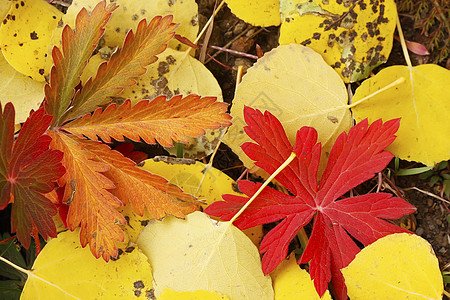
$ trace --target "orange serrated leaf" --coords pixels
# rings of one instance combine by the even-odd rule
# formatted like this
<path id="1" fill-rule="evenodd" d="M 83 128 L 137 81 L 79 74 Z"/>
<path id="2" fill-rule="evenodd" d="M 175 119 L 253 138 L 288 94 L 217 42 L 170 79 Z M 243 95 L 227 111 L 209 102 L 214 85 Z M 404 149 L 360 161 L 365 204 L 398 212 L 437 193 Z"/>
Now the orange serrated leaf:
<path id="1" fill-rule="evenodd" d="M 90 143 L 86 148 L 97 155 L 97 159 L 106 164 L 111 168 L 103 174 L 115 182 L 116 188 L 110 192 L 117 196 L 124 204 L 131 204 L 135 212 L 142 216 L 146 208 L 157 220 L 163 218 L 167 213 L 178 217 L 183 217 L 187 214 L 197 210 L 200 203 L 196 203 L 195 197 L 185 193 L 176 186 L 171 184 L 161 176 L 152 174 L 136 165 L 133 161 L 123 156 L 120 152 L 112 150 L 104 144 Z"/>
<path id="2" fill-rule="evenodd" d="M 78 138 L 75 136 L 69 136 L 60 132 L 49 130 L 48 133 L 52 138 L 51 148 L 60 150 L 64 153 L 63 164 L 66 168 L 67 172 L 59 181 L 60 186 L 66 185 L 66 194 L 64 199 L 70 201 L 70 206 L 67 221 L 68 226 L 72 231 L 79 226 L 81 227 L 80 234 L 81 245 L 84 246 L 89 243 L 91 251 L 97 258 L 102 256 L 105 261 L 109 261 L 109 257 L 116 257 L 118 251 L 114 241 L 124 241 L 124 234 L 118 224 L 126 225 L 126 221 L 122 215 L 115 209 L 123 204 L 109 191 L 115 187 L 114 183 L 103 174 L 111 168 L 102 162 L 96 161 L 96 155 L 88 150 L 94 144 L 99 144 L 96 142 Z M 105 151 L 104 155 L 109 155 Z"/>
<path id="3" fill-rule="evenodd" d="M 136 78 L 147 72 L 145 67 L 153 63 L 157 60 L 156 56 L 165 50 L 168 42 L 174 35 L 174 31 L 178 25 L 172 22 L 173 16 L 168 16 L 164 17 L 158 16 L 148 22 L 144 19 L 139 23 L 135 34 L 130 30 L 125 39 L 124 44 L 122 49 L 118 49 L 111 57 L 109 62 L 101 64 L 96 75 L 95 79 L 89 79 L 86 83 L 81 92 L 76 94 L 73 103 L 73 107 L 66 119 L 72 119 L 93 111 L 99 106 L 106 104 L 110 101 L 110 98 L 116 96 L 122 92 L 124 88 L 135 84 Z"/>
<path id="4" fill-rule="evenodd" d="M 215 97 L 202 97 L 195 95 L 189 95 L 183 98 L 180 94 L 167 101 L 165 96 L 160 96 L 151 101 L 144 100 L 131 107 L 130 99 L 120 106 L 112 104 L 103 111 L 99 108 L 93 114 L 89 114 L 68 124 L 64 128 L 68 131 L 81 137 L 84 135 L 91 139 L 96 140 L 97 136 L 106 142 L 110 142 L 112 138 L 122 142 L 125 136 L 134 141 L 140 141 L 141 137 L 146 143 L 158 143 L 165 147 L 173 146 L 173 141 L 187 143 L 189 137 L 196 137 L 204 134 L 204 129 L 213 129 L 223 126 L 229 126 L 231 117 L 226 112 L 227 103 L 217 102 Z"/>
<path id="5" fill-rule="evenodd" d="M 58 47 L 54 47 L 52 51 L 52 56 L 54 63 L 50 75 L 50 83 L 45 86 L 45 108 L 48 114 L 55 116 L 52 123 L 58 125 L 60 118 L 69 106 L 75 92 L 75 88 L 80 82 L 80 77 L 82 72 L 86 65 L 89 58 L 96 47 L 100 39 L 104 32 L 106 23 L 109 21 L 111 14 L 117 7 L 114 3 L 106 6 L 106 2 L 102 1 L 95 6 L 90 15 L 84 7 L 77 16 L 75 28 L 73 31 L 67 24 L 62 33 L 62 52 Z"/>

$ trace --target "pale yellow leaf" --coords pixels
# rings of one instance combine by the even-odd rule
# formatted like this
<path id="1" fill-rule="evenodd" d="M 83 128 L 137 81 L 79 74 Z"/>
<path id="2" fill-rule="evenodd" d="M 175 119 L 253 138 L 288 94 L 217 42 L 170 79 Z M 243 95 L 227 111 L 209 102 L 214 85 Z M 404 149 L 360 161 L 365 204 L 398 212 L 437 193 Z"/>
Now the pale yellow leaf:
<path id="1" fill-rule="evenodd" d="M 281 20 L 280 13 L 280 0 L 262 0 L 256 1 L 248 0 L 244 1 L 238 0 L 225 0 L 232 13 L 236 15 L 239 18 L 255 26 L 260 26 L 265 27 L 272 26 L 276 26 L 280 25 Z"/>
<path id="2" fill-rule="evenodd" d="M 100 259 L 95 259 L 89 250 L 80 246 L 78 229 L 74 232 L 67 231 L 59 234 L 57 238 L 50 241 L 38 256 L 22 293 L 21 299 L 120 299 L 132 299 L 139 295 L 144 297 L 152 288 L 152 281 L 151 268 L 145 255 L 136 247 L 120 254 L 117 260 L 112 260 L 108 263 Z"/>
<path id="3" fill-rule="evenodd" d="M 3 20 L 6 16 L 11 7 L 13 0 L 2 0 L 4 1 L 0 1 L 0 19 Z M 1 23 L 0 26 L 1 28 Z"/>
<path id="4" fill-rule="evenodd" d="M 294 253 L 291 253 L 288 258 L 281 262 L 277 267 L 270 275 L 272 278 L 275 296 L 275 300 L 307 300 L 332 299 L 328 290 L 320 298 L 314 286 L 314 284 L 308 272 L 300 268 L 295 257 Z"/>
<path id="5" fill-rule="evenodd" d="M 18 123 L 24 122 L 29 115 L 32 109 L 37 110 L 44 97 L 44 83 L 32 79 L 13 69 L 4 58 L 0 52 L 0 82 L 2 83 L 0 86 L 0 102 L 4 104 L 8 102 L 12 102 L 14 106 L 16 115 L 15 116 L 15 122 Z"/>
<path id="6" fill-rule="evenodd" d="M 289 139 L 293 144 L 297 130 L 304 126 L 314 127 L 318 132 L 320 141 L 324 147 L 323 158 L 328 154 L 334 141 L 341 132 L 348 131 L 352 124 L 351 114 L 347 107 L 347 94 L 344 84 L 338 74 L 329 66 L 325 63 L 321 56 L 309 48 L 299 45 L 291 44 L 278 47 L 267 53 L 250 68 L 237 89 L 231 110 L 232 124 L 224 138 L 224 142 L 236 153 L 247 168 L 254 167 L 253 163 L 243 152 L 240 147 L 245 142 L 251 141 L 244 132 L 245 121 L 243 115 L 244 105 L 259 109 L 263 111 L 268 110 L 278 118 L 283 125 Z"/>
<path id="7" fill-rule="evenodd" d="M 438 261 L 430 244 L 420 236 L 404 233 L 399 233 L 386 236 L 378 240 L 362 250 L 348 266 L 342 270 L 350 299 L 357 300 L 383 299 L 387 300 L 408 299 L 442 299 L 443 289 L 443 280 Z"/>
<path id="8" fill-rule="evenodd" d="M 166 287 L 180 292 L 202 290 L 215 291 L 232 299 L 273 299 L 273 292 L 270 277 L 263 275 L 258 250 L 242 232 L 228 222 L 217 222 L 208 218 L 204 213 L 194 212 L 182 220 L 167 216 L 162 222 L 152 222 L 143 230 L 137 242 L 138 246 L 148 257 L 153 269 L 153 278 L 158 284 L 155 288 L 155 295 L 158 296 Z"/>
<path id="9" fill-rule="evenodd" d="M 392 47 L 397 14 L 395 0 L 377 1 L 362 0 L 358 1 L 285 0 L 280 2 L 280 9 L 283 20 L 280 31 L 280 44 L 296 43 L 306 45 L 321 54 L 327 63 L 333 67 L 342 77 L 345 82 L 353 82 L 366 78 L 375 67 L 382 63 L 386 62 Z"/>
<path id="10" fill-rule="evenodd" d="M 187 292 L 179 292 L 169 289 L 165 289 L 158 298 L 158 300 L 181 300 L 179 299 L 188 300 L 220 300 L 222 299 L 225 300 L 230 298 L 223 296 L 216 292 L 212 292 L 203 290 L 199 290 L 191 292 L 185 291 Z"/>
<path id="11" fill-rule="evenodd" d="M 195 0 L 155 0 L 147 1 L 125 0 L 114 0 L 119 7 L 113 14 L 110 21 L 107 25 L 104 37 L 105 45 L 111 47 L 122 47 L 126 33 L 131 29 L 135 32 L 138 22 L 145 17 L 149 22 L 154 17 L 158 15 L 174 15 L 173 22 L 180 24 L 176 32 L 181 35 L 191 40 L 195 40 L 198 30 L 198 9 Z M 100 0 L 74 0 L 63 19 L 67 24 L 73 24 L 77 13 L 85 6 L 89 12 Z M 177 40 L 173 40 L 169 43 L 169 47 L 179 50 L 181 49 L 187 49 L 186 46 L 181 46 Z"/>
<path id="12" fill-rule="evenodd" d="M 384 69 L 375 76 L 363 82 L 354 95 L 353 102 L 356 106 L 352 108 L 355 118 L 358 122 L 368 117 L 370 123 L 381 117 L 384 121 L 396 118 L 401 118 L 400 127 L 397 133 L 397 138 L 387 149 L 402 159 L 421 162 L 427 165 L 432 165 L 444 160 L 450 159 L 450 140 L 449 136 L 450 128 L 450 97 L 448 91 L 450 87 L 450 71 L 437 65 L 427 64 L 411 68 L 406 66 L 392 66 Z M 369 98 L 357 105 L 357 102 L 400 78 L 404 78 L 404 82 L 390 89 Z"/>
<path id="13" fill-rule="evenodd" d="M 0 46 L 3 54 L 10 65 L 23 74 L 31 77 L 36 80 L 44 81 L 50 70 L 52 63 L 51 54 L 53 31 L 57 26 L 63 14 L 53 6 L 41 0 L 14 0 L 10 9 L 0 28 Z"/>

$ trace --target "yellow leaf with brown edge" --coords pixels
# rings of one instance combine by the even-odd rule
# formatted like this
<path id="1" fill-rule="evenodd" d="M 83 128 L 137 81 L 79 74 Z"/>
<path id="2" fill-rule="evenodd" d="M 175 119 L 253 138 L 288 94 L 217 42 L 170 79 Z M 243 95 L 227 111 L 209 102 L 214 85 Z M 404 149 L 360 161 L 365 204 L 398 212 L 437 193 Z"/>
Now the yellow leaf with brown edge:
<path id="1" fill-rule="evenodd" d="M 351 114 L 347 106 L 347 92 L 344 84 L 339 76 L 330 66 L 326 64 L 322 57 L 311 49 L 301 45 L 291 44 L 277 47 L 264 55 L 247 71 L 237 89 L 231 110 L 232 124 L 223 140 L 239 157 L 246 167 L 250 169 L 254 167 L 253 161 L 249 159 L 241 149 L 242 143 L 252 141 L 244 131 L 245 121 L 243 115 L 243 106 L 249 106 L 263 111 L 267 110 L 277 117 L 284 126 L 288 139 L 293 143 L 298 129 L 304 126 L 312 126 L 318 131 L 319 139 L 323 146 L 321 165 L 322 171 L 326 162 L 326 158 L 335 140 L 340 133 L 349 129 L 352 124 Z"/>
<path id="2" fill-rule="evenodd" d="M 388 120 L 401 117 L 400 127 L 397 133 L 397 138 L 387 149 L 400 158 L 405 160 L 421 162 L 430 166 L 450 158 L 450 140 L 448 135 L 450 131 L 450 97 L 448 91 L 450 84 L 450 71 L 437 65 L 426 64 L 413 67 L 403 66 L 393 66 L 383 69 L 375 76 L 366 80 L 358 87 L 352 100 L 355 106 L 351 109 L 357 122 L 367 118 L 372 122 L 377 119 Z M 357 102 L 376 92 L 400 78 L 404 81 L 390 89 L 374 95 L 360 103 Z"/>
<path id="3" fill-rule="evenodd" d="M 353 82 L 366 78 L 374 68 L 382 63 L 386 62 L 392 47 L 397 15 L 395 0 L 377 1 L 362 0 L 358 1 L 330 1 L 314 0 L 310 1 L 300 0 L 286 0 L 281 2 L 280 9 L 283 20 L 281 25 L 279 43 L 283 44 L 296 43 L 310 47 L 323 56 L 326 62 L 336 70 L 345 82 Z"/>
<path id="4" fill-rule="evenodd" d="M 314 284 L 308 272 L 300 268 L 293 252 L 288 257 L 288 258 L 281 262 L 277 267 L 270 275 L 272 278 L 275 296 L 275 300 L 316 300 L 321 299 L 325 300 L 332 299 L 328 290 L 320 298 L 314 286 Z"/>
<path id="5" fill-rule="evenodd" d="M 50 70 L 52 64 L 52 60 L 49 54 L 52 47 L 52 34 L 63 14 L 53 6 L 41 0 L 14 0 L 0 28 L 0 47 L 3 54 L 10 65 L 23 74 L 39 81 L 44 81 Z"/>
<path id="6" fill-rule="evenodd" d="M 152 288 L 152 272 L 146 256 L 137 248 L 130 248 L 116 259 L 107 263 L 103 260 L 95 259 L 88 249 L 79 247 L 79 234 L 78 229 L 73 232 L 68 231 L 60 233 L 57 238 L 49 241 L 38 256 L 33 265 L 31 273 L 26 282 L 21 296 L 23 300 L 32 299 L 132 299 L 150 293 Z"/>
<path id="7" fill-rule="evenodd" d="M 438 260 L 434 253 L 431 245 L 424 239 L 416 235 L 405 233 L 398 233 L 385 236 L 361 250 L 347 267 L 342 269 L 350 299 L 360 300 L 383 299 L 389 300 L 404 299 L 442 299 L 444 287 L 442 275 L 439 268 Z"/>

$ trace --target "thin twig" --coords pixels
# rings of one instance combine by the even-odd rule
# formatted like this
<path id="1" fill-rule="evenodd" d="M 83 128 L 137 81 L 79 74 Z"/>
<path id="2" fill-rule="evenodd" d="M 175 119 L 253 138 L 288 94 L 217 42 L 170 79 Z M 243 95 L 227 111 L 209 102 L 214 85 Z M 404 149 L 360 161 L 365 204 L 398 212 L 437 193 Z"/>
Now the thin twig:
<path id="1" fill-rule="evenodd" d="M 427 191 L 422 190 L 416 187 L 412 187 L 408 188 L 404 188 L 403 190 L 405 191 L 412 190 L 416 190 L 422 193 L 437 199 L 449 204 L 450 204 L 450 201 L 449 201 L 434 194 Z"/>

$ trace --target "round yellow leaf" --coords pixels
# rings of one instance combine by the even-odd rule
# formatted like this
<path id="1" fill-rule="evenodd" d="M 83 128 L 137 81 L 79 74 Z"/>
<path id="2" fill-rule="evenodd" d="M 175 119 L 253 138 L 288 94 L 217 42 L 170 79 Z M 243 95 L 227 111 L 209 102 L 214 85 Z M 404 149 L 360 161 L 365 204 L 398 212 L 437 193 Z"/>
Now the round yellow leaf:
<path id="1" fill-rule="evenodd" d="M 408 299 L 442 299 L 443 289 L 443 281 L 438 261 L 430 244 L 419 236 L 405 233 L 389 235 L 378 240 L 362 250 L 348 266 L 342 270 L 350 299 L 357 300 L 383 299 L 387 300 Z"/>
<path id="2" fill-rule="evenodd" d="M 183 292 L 179 292 L 169 289 L 165 289 L 160 295 L 157 300 L 177 300 L 181 299 L 186 300 L 226 300 L 230 298 L 223 296 L 216 292 L 212 292 L 203 290 L 199 290 L 191 292 L 187 291 Z"/>
<path id="3" fill-rule="evenodd" d="M 101 259 L 96 259 L 88 248 L 82 248 L 79 239 L 79 230 L 73 232 L 67 231 L 59 234 L 57 238 L 50 241 L 38 256 L 33 266 L 32 276 L 29 276 L 22 293 L 21 299 L 126 299 L 132 299 L 141 294 L 145 296 L 152 288 L 152 280 L 151 269 L 146 256 L 137 248 L 121 253 L 117 260 L 112 260 L 107 263 Z"/>
<path id="4" fill-rule="evenodd" d="M 8 63 L 18 71 L 38 81 L 45 81 L 45 76 L 47 76 L 53 63 L 51 58 L 52 38 L 53 31 L 57 26 L 63 14 L 53 6 L 41 0 L 14 0 L 10 9 L 0 28 L 0 46 L 3 54 Z"/>
<path id="5" fill-rule="evenodd" d="M 394 0 L 376 1 L 363 0 L 355 2 L 348 1 L 296 0 L 286 0 L 281 2 L 280 10 L 283 18 L 280 33 L 279 44 L 297 43 L 310 47 L 322 55 L 326 62 L 330 65 L 341 75 L 345 82 L 353 82 L 366 78 L 374 68 L 382 63 L 386 62 L 392 47 L 393 37 L 397 18 L 396 4 Z"/>
<path id="6" fill-rule="evenodd" d="M 406 66 L 392 66 L 384 69 L 375 76 L 363 82 L 354 95 L 353 100 L 356 106 L 352 110 L 357 121 L 367 118 L 372 122 L 381 117 L 384 121 L 396 118 L 401 118 L 400 127 L 397 133 L 397 138 L 387 149 L 400 158 L 405 160 L 422 162 L 427 165 L 433 165 L 441 161 L 450 159 L 450 140 L 448 135 L 450 131 L 450 99 L 448 91 L 450 84 L 450 71 L 437 65 L 427 64 L 410 68 Z M 357 104 L 360 100 L 390 84 L 399 78 L 403 78 L 404 82 L 367 99 L 367 100 Z"/>
<path id="7" fill-rule="evenodd" d="M 296 300 L 294 299 L 303 300 L 332 299 L 328 290 L 325 293 L 321 298 L 319 296 L 308 272 L 300 268 L 295 257 L 294 253 L 291 253 L 287 259 L 280 263 L 274 271 L 270 275 L 272 278 L 275 296 L 275 300 Z"/>
<path id="8" fill-rule="evenodd" d="M 304 126 L 312 126 L 317 130 L 324 149 L 322 157 L 323 164 L 335 140 L 340 133 L 349 129 L 352 123 L 351 114 L 347 107 L 347 93 L 344 84 L 338 74 L 329 66 L 325 63 L 322 57 L 311 49 L 297 44 L 291 44 L 278 47 L 267 53 L 254 64 L 247 72 L 237 89 L 231 110 L 233 124 L 229 129 L 223 140 L 239 157 L 246 167 L 250 169 L 254 166 L 252 161 L 244 154 L 240 147 L 245 142 L 251 141 L 242 129 L 245 125 L 243 114 L 244 105 L 256 108 L 262 111 L 268 110 L 278 118 L 282 124 L 290 141 L 294 142 L 297 130 Z"/>
<path id="9" fill-rule="evenodd" d="M 21 123 L 25 121 L 29 115 L 32 109 L 37 110 L 44 97 L 44 83 L 32 79 L 13 69 L 4 58 L 0 52 L 0 82 L 2 82 L 2 86 L 0 88 L 0 101 L 3 105 L 9 102 L 13 103 L 15 110 L 15 123 Z"/>
<path id="10" fill-rule="evenodd" d="M 175 32 L 193 41 L 196 37 L 198 30 L 198 8 L 195 0 L 155 0 L 147 1 L 125 0 L 113 0 L 120 7 L 114 11 L 110 20 L 107 25 L 104 37 L 105 45 L 111 47 L 122 47 L 127 32 L 131 29 L 135 32 L 138 22 L 145 18 L 149 21 L 154 17 L 160 15 L 174 15 L 173 22 L 181 24 Z M 79 11 L 84 7 L 90 12 L 100 0 L 74 0 L 68 10 L 64 17 L 64 21 L 72 26 Z M 169 44 L 170 47 L 178 50 L 188 48 L 174 39 Z"/>
<path id="11" fill-rule="evenodd" d="M 141 233 L 137 242 L 138 246 L 147 256 L 152 266 L 154 280 L 159 284 L 155 286 L 155 294 L 158 297 L 165 287 L 180 292 L 201 290 L 214 291 L 233 299 L 273 299 L 273 291 L 270 276 L 263 276 L 259 253 L 254 244 L 238 229 L 228 222 L 217 222 L 210 219 L 203 213 L 197 211 L 186 216 L 185 220 L 178 219 L 170 216 L 161 221 L 151 222 Z"/>
<path id="12" fill-rule="evenodd" d="M 258 0 L 260 1 L 250 0 L 243 1 L 239 0 L 225 0 L 232 13 L 242 20 L 255 26 L 267 27 L 270 26 L 276 26 L 280 25 L 281 20 L 280 13 L 280 0 Z"/>

